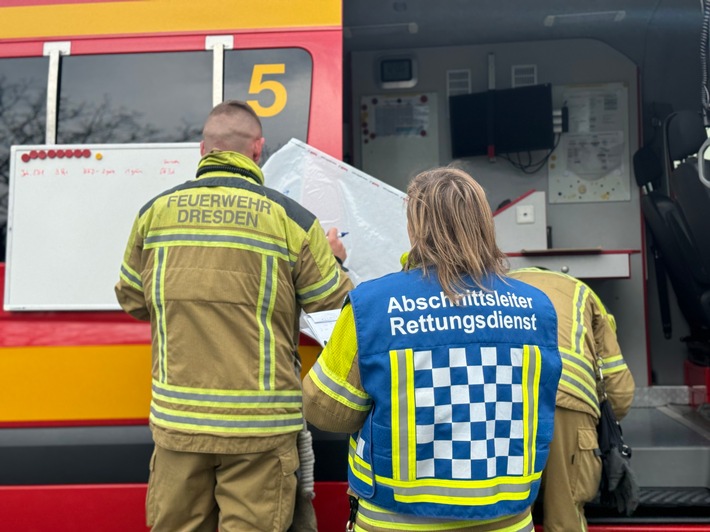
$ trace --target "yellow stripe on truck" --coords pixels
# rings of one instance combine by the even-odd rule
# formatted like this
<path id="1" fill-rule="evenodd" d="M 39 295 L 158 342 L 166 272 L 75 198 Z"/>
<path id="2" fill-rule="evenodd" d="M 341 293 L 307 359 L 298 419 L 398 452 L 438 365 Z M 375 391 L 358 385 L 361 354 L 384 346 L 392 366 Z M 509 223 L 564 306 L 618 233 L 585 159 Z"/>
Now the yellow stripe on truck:
<path id="1" fill-rule="evenodd" d="M 342 2 L 334 0 L 262 0 L 258 3 L 235 0 L 150 0 L 123 2 L 101 0 L 76 2 L 71 0 L 56 3 L 27 0 L 23 6 L 0 7 L 2 39 L 25 38 L 127 35 L 138 35 L 181 32 L 205 32 L 326 27 L 340 27 L 342 23 Z"/>
<path id="2" fill-rule="evenodd" d="M 147 419 L 149 414 L 151 387 L 151 345 L 105 345 L 101 346 L 65 346 L 0 348 L 0 423 L 18 423 Z"/>

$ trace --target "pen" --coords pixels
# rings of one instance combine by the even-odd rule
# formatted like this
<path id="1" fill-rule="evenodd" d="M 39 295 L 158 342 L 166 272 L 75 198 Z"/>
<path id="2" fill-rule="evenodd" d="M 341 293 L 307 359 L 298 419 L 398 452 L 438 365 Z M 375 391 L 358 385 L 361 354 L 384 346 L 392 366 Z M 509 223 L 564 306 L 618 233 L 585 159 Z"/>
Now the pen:
<path id="1" fill-rule="evenodd" d="M 339 238 L 343 238 L 345 236 L 349 234 L 349 232 L 340 232 L 335 235 Z"/>

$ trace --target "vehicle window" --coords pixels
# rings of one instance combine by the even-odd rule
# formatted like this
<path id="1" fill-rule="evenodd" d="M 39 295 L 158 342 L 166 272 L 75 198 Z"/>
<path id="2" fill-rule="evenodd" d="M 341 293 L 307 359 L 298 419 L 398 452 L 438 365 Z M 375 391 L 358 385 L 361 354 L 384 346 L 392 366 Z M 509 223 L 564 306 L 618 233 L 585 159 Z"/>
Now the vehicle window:
<path id="1" fill-rule="evenodd" d="M 306 143 L 307 138 L 312 78 L 312 59 L 309 53 L 302 49 L 291 48 L 287 49 L 234 50 L 225 52 L 224 99 L 238 99 L 248 101 L 260 116 L 266 141 L 262 163 L 272 154 L 294 137 Z M 321 102 L 322 106 L 328 102 Z"/>
<path id="2" fill-rule="evenodd" d="M 212 89 L 212 52 L 199 52 L 118 54 L 110 55 L 68 56 L 62 58 L 57 144 L 90 143 L 196 142 L 200 140 L 202 124 L 211 107 Z"/>
<path id="3" fill-rule="evenodd" d="M 0 262 L 4 261 L 8 202 L 8 186 L 11 145 L 42 144 L 45 140 L 46 106 L 46 90 L 48 70 L 48 58 L 4 58 L 0 60 Z"/>

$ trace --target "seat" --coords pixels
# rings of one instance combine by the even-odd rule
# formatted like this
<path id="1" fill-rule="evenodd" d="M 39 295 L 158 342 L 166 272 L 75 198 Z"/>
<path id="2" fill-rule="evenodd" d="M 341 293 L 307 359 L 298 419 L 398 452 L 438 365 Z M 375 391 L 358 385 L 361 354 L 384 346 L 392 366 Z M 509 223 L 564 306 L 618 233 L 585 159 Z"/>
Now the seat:
<path id="1" fill-rule="evenodd" d="M 650 147 L 641 147 L 634 156 L 634 171 L 637 183 L 642 188 L 641 209 L 648 229 L 650 248 L 654 256 L 664 334 L 669 339 L 672 333 L 666 279 L 670 281 L 681 312 L 688 324 L 690 335 L 681 339 L 686 343 L 692 361 L 706 366 L 710 362 L 710 237 L 704 229 L 706 222 L 701 217 L 701 212 L 710 213 L 710 196 L 698 177 L 696 153 L 706 138 L 701 116 L 691 111 L 671 114 L 663 124 L 663 163 Z M 663 192 L 664 180 L 669 186 L 669 194 Z"/>

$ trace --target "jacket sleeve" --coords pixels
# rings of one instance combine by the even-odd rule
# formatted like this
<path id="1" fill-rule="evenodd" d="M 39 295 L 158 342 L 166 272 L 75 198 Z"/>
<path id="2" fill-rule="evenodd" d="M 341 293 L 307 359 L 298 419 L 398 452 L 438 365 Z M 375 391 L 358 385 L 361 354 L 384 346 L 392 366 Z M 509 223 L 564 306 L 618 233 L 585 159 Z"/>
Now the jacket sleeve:
<path id="1" fill-rule="evenodd" d="M 139 218 L 137 217 L 133 225 L 120 270 L 119 280 L 115 287 L 116 297 L 123 310 L 139 320 L 150 321 L 150 316 L 144 294 L 141 273 L 141 258 L 143 246 L 143 239 L 139 231 Z"/>
<path id="2" fill-rule="evenodd" d="M 597 298 L 594 302 L 594 312 L 593 323 L 595 342 L 597 350 L 597 362 L 600 366 L 604 381 L 606 392 L 617 419 L 621 419 L 628 413 L 634 397 L 635 385 L 633 377 L 625 361 L 618 343 L 614 317 L 606 311 L 600 301 Z"/>
<path id="3" fill-rule="evenodd" d="M 307 420 L 320 429 L 333 432 L 353 433 L 361 428 L 372 406 L 371 398 L 362 388 L 357 358 L 357 344 L 354 317 L 351 305 L 346 304 L 337 321 L 330 340 L 326 345 L 322 353 L 303 381 L 304 414 Z"/>
<path id="4" fill-rule="evenodd" d="M 307 312 L 312 312 L 335 309 L 342 306 L 347 294 L 353 287 L 351 280 L 338 263 L 333 254 L 324 231 L 317 218 L 307 232 L 294 269 L 294 280 L 299 304 Z"/>

